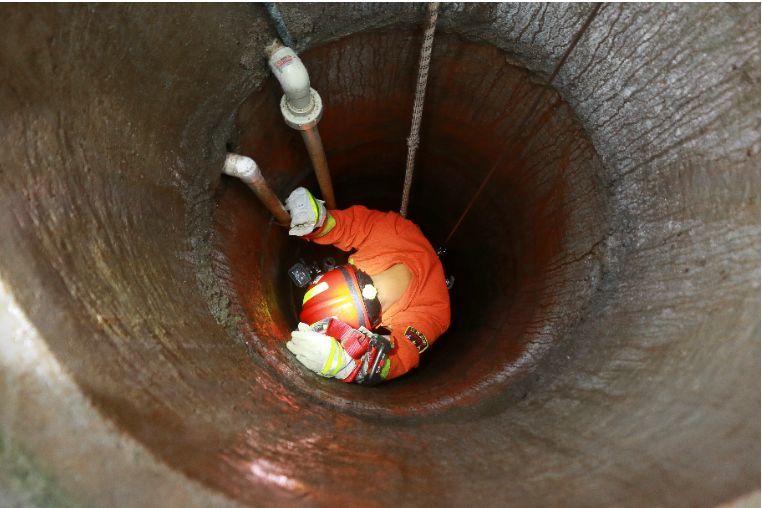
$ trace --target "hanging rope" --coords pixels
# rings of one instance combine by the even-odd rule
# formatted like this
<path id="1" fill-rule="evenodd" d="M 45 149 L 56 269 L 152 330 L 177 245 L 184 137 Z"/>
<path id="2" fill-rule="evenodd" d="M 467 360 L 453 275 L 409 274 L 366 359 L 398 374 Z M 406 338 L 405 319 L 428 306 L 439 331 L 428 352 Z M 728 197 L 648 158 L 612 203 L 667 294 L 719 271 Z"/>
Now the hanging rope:
<path id="1" fill-rule="evenodd" d="M 601 7 L 601 3 L 596 3 L 583 24 L 576 34 L 560 59 L 555 66 L 550 76 L 545 83 L 546 87 L 551 87 L 555 79 L 571 53 L 577 45 L 581 38 L 597 15 Z M 510 153 L 504 151 L 483 179 L 480 185 L 476 191 L 472 196 L 468 204 L 449 233 L 445 241 L 443 247 L 447 246 L 476 202 L 479 196 L 494 173 L 501 166 Z M 530 118 L 534 115 L 540 105 L 542 97 L 542 91 L 539 92 L 528 111 L 514 129 L 513 133 L 519 133 L 525 130 L 525 127 Z M 510 155 L 516 159 L 520 159 L 523 155 L 523 152 L 526 147 L 526 139 L 518 151 Z"/>
<path id="2" fill-rule="evenodd" d="M 403 217 L 407 216 L 413 173 L 415 157 L 420 140 L 420 129 L 426 88 L 430 65 L 432 48 L 438 13 L 439 2 L 427 3 L 428 17 L 419 59 L 418 72 L 410 134 L 407 140 L 407 155 L 406 168 L 400 213 Z"/>

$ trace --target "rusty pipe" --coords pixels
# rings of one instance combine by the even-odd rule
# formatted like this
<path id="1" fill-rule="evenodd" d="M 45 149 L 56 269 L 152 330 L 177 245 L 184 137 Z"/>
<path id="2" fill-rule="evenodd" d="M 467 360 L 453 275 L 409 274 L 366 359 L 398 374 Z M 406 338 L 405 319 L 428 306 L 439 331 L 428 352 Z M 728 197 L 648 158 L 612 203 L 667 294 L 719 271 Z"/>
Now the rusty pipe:
<path id="1" fill-rule="evenodd" d="M 328 209 L 334 209 L 337 207 L 330 174 L 325 153 L 320 135 L 317 126 L 315 126 L 300 131 L 314 169 L 322 195 Z"/>
<path id="2" fill-rule="evenodd" d="M 313 165 L 323 198 L 329 209 L 336 209 L 336 203 L 330 174 L 321 138 L 317 128 L 317 124 L 322 116 L 323 107 L 322 100 L 317 91 L 311 88 L 309 76 L 306 68 L 294 50 L 284 45 L 279 41 L 275 40 L 265 47 L 264 51 L 273 74 L 278 80 L 284 92 L 280 105 L 281 112 L 287 125 L 301 132 L 304 142 Z"/>
<path id="3" fill-rule="evenodd" d="M 263 176 L 258 166 L 254 160 L 248 157 L 236 154 L 228 153 L 225 160 L 223 171 L 225 174 L 239 178 L 254 192 L 262 203 L 271 213 L 279 225 L 286 226 L 290 224 L 290 216 L 279 199 L 270 188 Z"/>

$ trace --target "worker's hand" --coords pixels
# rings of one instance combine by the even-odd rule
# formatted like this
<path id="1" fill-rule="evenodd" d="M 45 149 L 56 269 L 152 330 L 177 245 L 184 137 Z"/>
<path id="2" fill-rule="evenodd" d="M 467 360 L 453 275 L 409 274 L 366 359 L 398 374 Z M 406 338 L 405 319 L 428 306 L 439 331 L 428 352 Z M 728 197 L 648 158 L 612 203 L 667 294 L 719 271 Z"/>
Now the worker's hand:
<path id="1" fill-rule="evenodd" d="M 345 352 L 340 343 L 332 337 L 316 331 L 304 323 L 299 323 L 298 330 L 291 332 L 291 340 L 285 345 L 304 366 L 321 376 L 328 377 L 334 377 L 342 380 L 351 374 L 355 368 L 355 360 Z"/>
<path id="2" fill-rule="evenodd" d="M 391 337 L 375 334 L 362 327 L 355 329 L 334 316 L 314 324 L 311 329 L 335 338 L 340 344 L 345 354 L 354 359 L 356 368 L 342 378 L 346 382 L 374 385 L 386 379 L 391 368 L 391 361 L 389 355 L 394 346 Z"/>
<path id="3" fill-rule="evenodd" d="M 327 212 L 323 201 L 316 199 L 305 187 L 297 187 L 289 196 L 286 200 L 285 207 L 290 214 L 291 220 L 289 235 L 302 236 L 310 234 L 314 230 L 322 226 L 326 218 Z"/>

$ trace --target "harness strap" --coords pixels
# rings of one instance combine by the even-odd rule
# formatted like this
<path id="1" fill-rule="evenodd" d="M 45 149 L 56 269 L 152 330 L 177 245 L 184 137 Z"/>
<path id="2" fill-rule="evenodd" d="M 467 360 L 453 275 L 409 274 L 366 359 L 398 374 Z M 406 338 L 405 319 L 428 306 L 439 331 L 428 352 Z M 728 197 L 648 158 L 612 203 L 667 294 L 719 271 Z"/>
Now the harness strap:
<path id="1" fill-rule="evenodd" d="M 359 331 L 353 328 L 339 319 L 335 318 L 330 318 L 325 333 L 339 341 L 344 350 L 355 360 L 359 359 L 367 350 L 370 342 L 369 338 Z"/>

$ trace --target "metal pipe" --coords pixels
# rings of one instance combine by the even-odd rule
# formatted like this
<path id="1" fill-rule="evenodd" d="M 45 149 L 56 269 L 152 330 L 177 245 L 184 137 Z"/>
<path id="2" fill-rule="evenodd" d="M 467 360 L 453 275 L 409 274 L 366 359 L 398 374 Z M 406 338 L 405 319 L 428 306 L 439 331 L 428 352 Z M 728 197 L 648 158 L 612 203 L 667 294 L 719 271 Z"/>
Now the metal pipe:
<path id="1" fill-rule="evenodd" d="M 280 105 L 281 112 L 287 125 L 301 132 L 319 184 L 322 196 L 328 208 L 333 210 L 337 206 L 333 190 L 330 173 L 321 138 L 317 128 L 317 124 L 322 116 L 323 104 L 318 92 L 310 87 L 309 75 L 303 63 L 292 49 L 282 45 L 280 41 L 274 40 L 265 47 L 264 51 L 268 59 L 269 65 L 273 73 L 278 80 L 284 92 Z"/>
<path id="2" fill-rule="evenodd" d="M 330 174 L 325 153 L 320 135 L 317 126 L 300 131 L 312 163 L 321 192 L 322 196 L 326 203 L 327 209 L 336 209 L 336 202 Z"/>
<path id="3" fill-rule="evenodd" d="M 290 224 L 290 216 L 279 199 L 270 188 L 263 176 L 258 166 L 254 160 L 248 157 L 232 153 L 228 153 L 226 157 L 223 169 L 224 173 L 241 179 L 257 196 L 262 203 L 271 213 L 279 225 L 286 226 Z"/>

